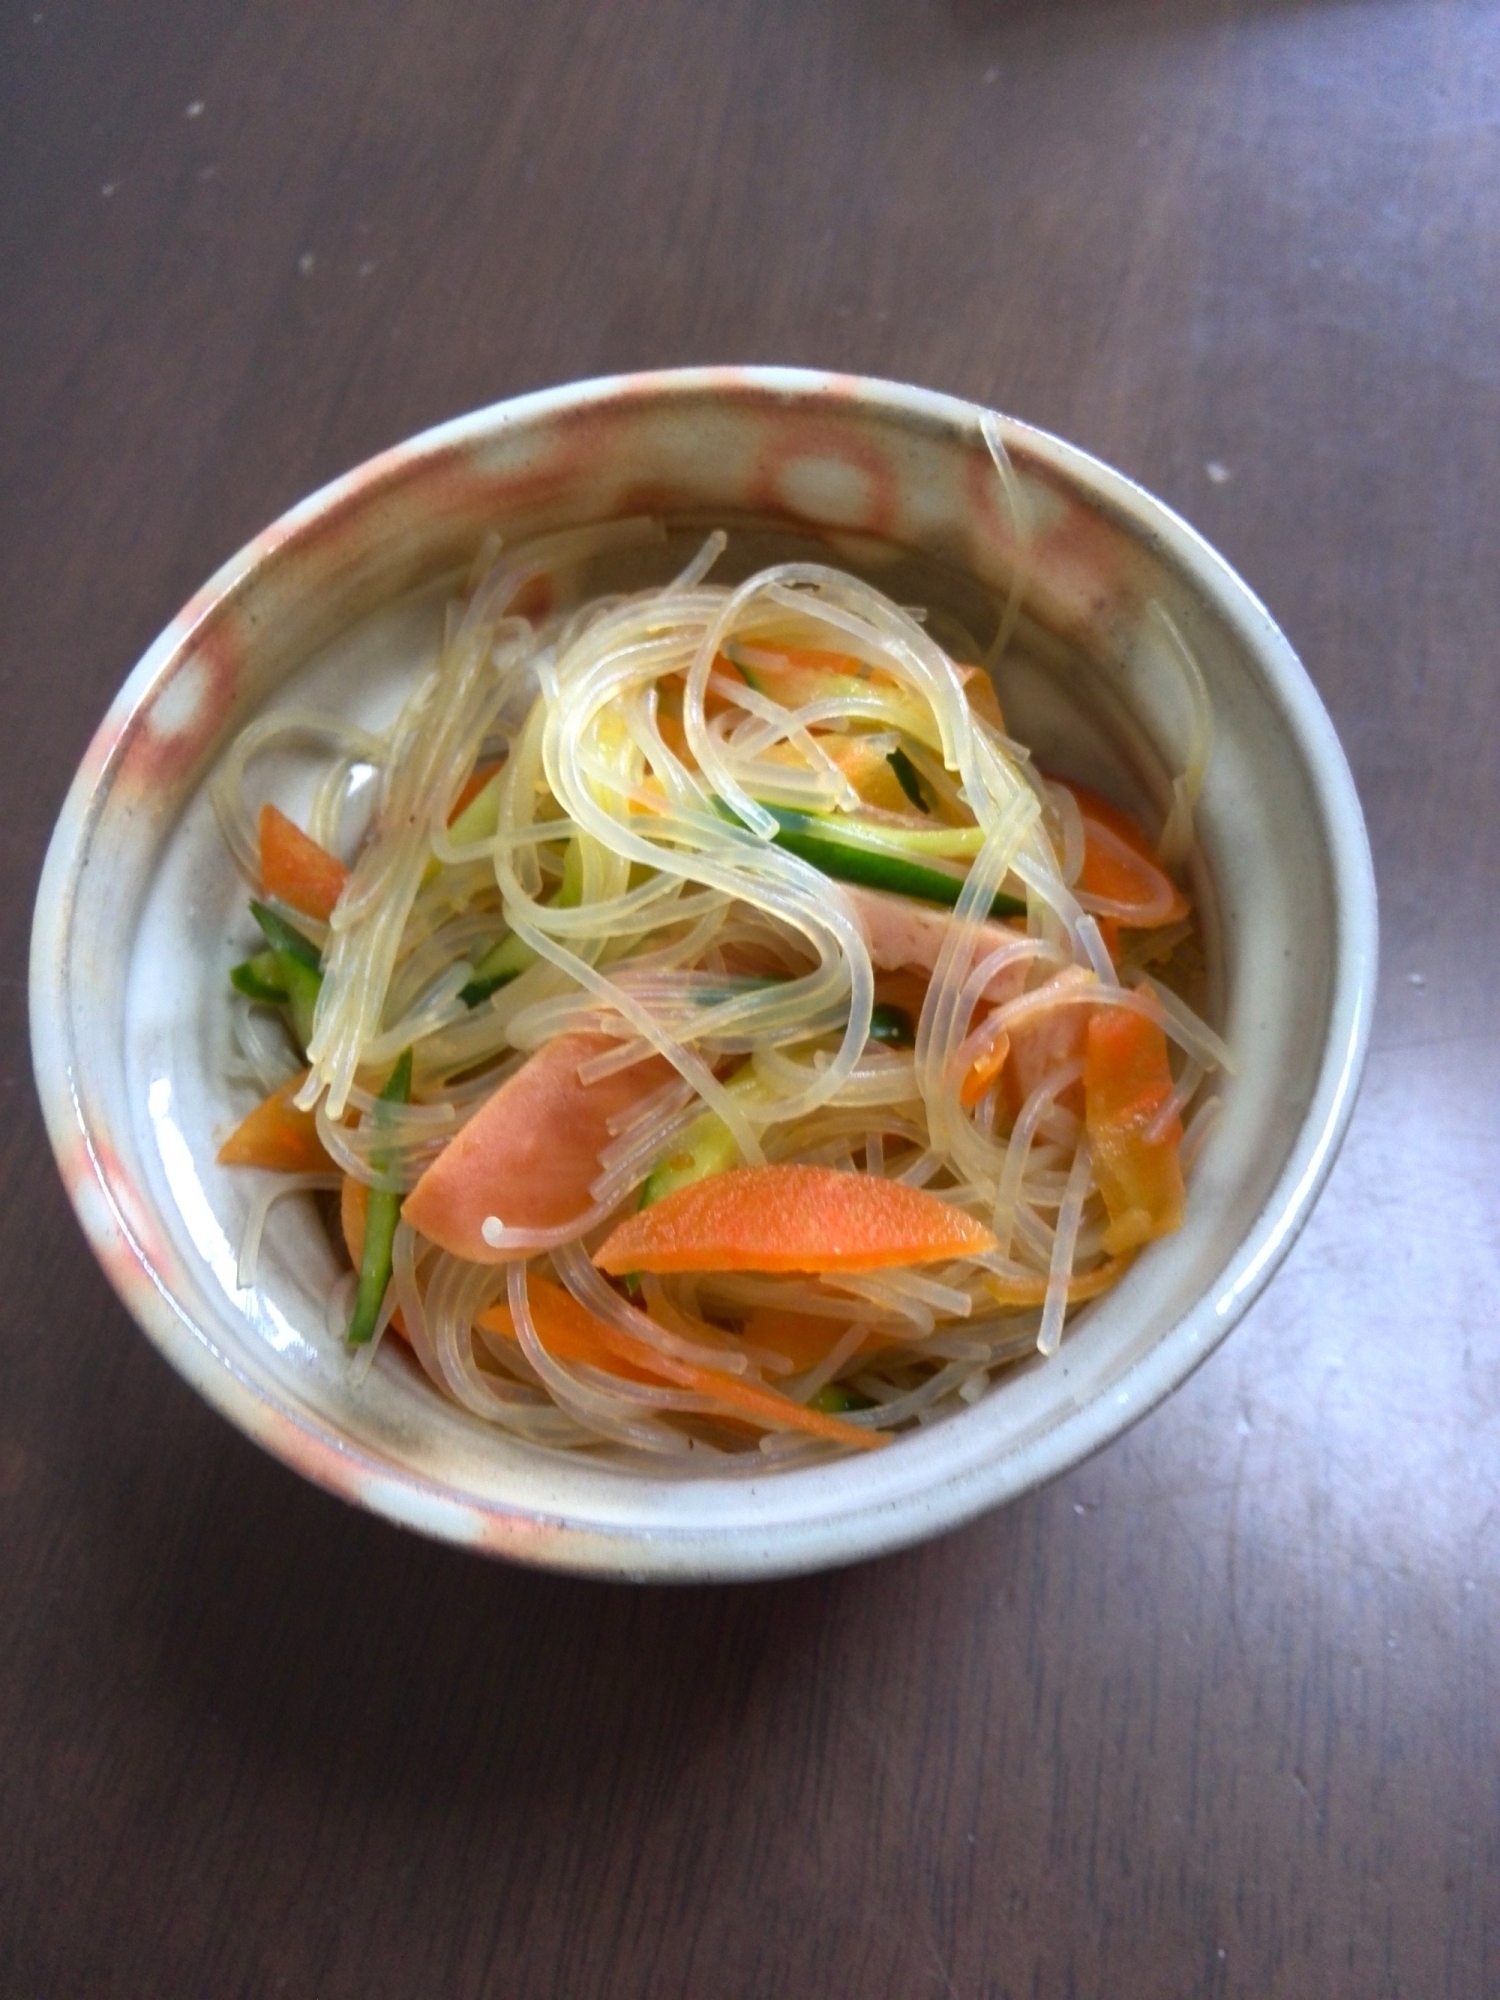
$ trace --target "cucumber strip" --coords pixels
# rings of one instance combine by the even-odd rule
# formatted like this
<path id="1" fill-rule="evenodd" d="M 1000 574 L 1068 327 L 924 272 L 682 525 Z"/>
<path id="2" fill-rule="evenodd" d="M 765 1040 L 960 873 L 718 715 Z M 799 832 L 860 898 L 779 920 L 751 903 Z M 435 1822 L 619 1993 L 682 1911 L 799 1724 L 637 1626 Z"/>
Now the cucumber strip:
<path id="1" fill-rule="evenodd" d="M 915 1028 L 910 1014 L 906 1009 L 887 1003 L 877 1003 L 872 1010 L 869 1038 L 885 1045 L 910 1048 L 915 1045 Z"/>
<path id="2" fill-rule="evenodd" d="M 738 1145 L 730 1129 L 716 1113 L 706 1112 L 691 1124 L 679 1138 L 672 1152 L 655 1166 L 643 1186 L 638 1206 L 644 1209 L 681 1187 L 732 1167 L 739 1159 Z"/>
<path id="3" fill-rule="evenodd" d="M 873 1400 L 838 1384 L 827 1384 L 809 1399 L 809 1406 L 827 1414 L 840 1414 L 851 1411 L 866 1410 L 876 1407 Z"/>
<path id="4" fill-rule="evenodd" d="M 273 950 L 286 953 L 313 971 L 321 973 L 321 956 L 317 946 L 276 912 L 253 898 L 250 903 L 251 912 Z"/>
<path id="5" fill-rule="evenodd" d="M 907 799 L 921 812 L 930 815 L 931 809 L 924 796 L 918 772 L 903 749 L 899 746 L 886 757 Z"/>
<path id="6" fill-rule="evenodd" d="M 552 906 L 560 908 L 577 908 L 582 901 L 583 867 L 581 843 L 576 837 L 569 840 L 565 850 L 562 883 L 552 901 Z"/>
<path id="7" fill-rule="evenodd" d="M 252 900 L 249 908 L 269 943 L 296 1035 L 305 1053 L 312 1036 L 315 1014 L 322 983 L 321 960 L 316 945 L 267 906 Z"/>
<path id="8" fill-rule="evenodd" d="M 773 682 L 777 672 L 800 675 L 804 684 L 816 687 L 819 697 L 833 697 L 845 693 L 868 694 L 873 676 L 871 667 L 852 656 L 834 654 L 861 669 L 853 674 L 840 671 L 837 667 L 800 662 L 788 656 L 774 642 L 762 647 L 732 641 L 721 649 L 721 654 L 752 690 L 771 699 L 778 699 Z M 895 695 L 901 691 L 887 682 L 885 686 Z M 747 659 L 746 653 L 760 653 L 760 659 Z"/>
<path id="9" fill-rule="evenodd" d="M 448 839 L 454 847 L 463 847 L 493 838 L 498 826 L 501 787 L 504 769 L 495 771 L 448 827 Z"/>
<path id="10" fill-rule="evenodd" d="M 473 977 L 460 991 L 458 997 L 468 1008 L 473 1008 L 516 977 L 536 960 L 536 953 L 514 935 L 508 935 L 488 950 L 474 967 Z"/>
<path id="11" fill-rule="evenodd" d="M 778 822 L 775 844 L 807 861 L 833 878 L 952 908 L 965 885 L 963 876 L 951 875 L 909 859 L 889 846 L 864 840 L 852 827 L 783 807 L 767 804 L 764 808 Z M 1025 915 L 1025 901 L 997 892 L 987 914 L 998 917 Z"/>
<path id="12" fill-rule="evenodd" d="M 448 838 L 455 847 L 472 846 L 493 837 L 498 827 L 501 782 L 504 770 L 497 770 L 464 809 L 449 825 Z M 421 880 L 424 888 L 438 877 L 444 865 L 434 853 L 428 857 Z"/>
<path id="13" fill-rule="evenodd" d="M 920 865 L 936 864 L 931 872 L 946 872 L 945 864 L 970 861 L 981 851 L 984 840 L 982 828 L 935 824 L 928 828 L 908 829 L 832 813 L 809 811 L 804 807 L 779 806 L 762 799 L 761 803 L 778 818 L 796 819 L 817 836 Z"/>
<path id="14" fill-rule="evenodd" d="M 474 967 L 473 977 L 459 992 L 458 998 L 472 1009 L 536 962 L 537 953 L 511 934 L 491 947 Z M 576 907 L 582 899 L 582 860 L 580 843 L 575 839 L 569 841 L 564 858 L 562 886 L 551 900 L 553 906 L 565 908 Z"/>
<path id="15" fill-rule="evenodd" d="M 726 1123 L 714 1112 L 706 1110 L 684 1130 L 670 1153 L 659 1160 L 643 1185 L 638 1207 L 644 1209 L 682 1186 L 728 1169 L 739 1162 L 739 1147 Z M 746 1061 L 725 1086 L 737 1098 L 754 1101 L 761 1094 L 753 1063 Z"/>
<path id="16" fill-rule="evenodd" d="M 276 952 L 279 973 L 286 990 L 293 1029 L 304 1053 L 310 1044 L 322 981 L 321 974 L 310 969 L 288 953 Z"/>
<path id="17" fill-rule="evenodd" d="M 365 1344 L 371 1340 L 392 1272 L 394 1234 L 400 1214 L 401 1194 L 373 1188 L 368 1197 L 365 1235 L 356 1302 L 346 1339 L 351 1348 Z M 380 1095 L 379 1104 L 403 1104 L 409 1103 L 413 1061 L 410 1047 L 400 1057 Z M 385 1165 L 379 1155 L 372 1155 L 372 1163 L 379 1171 Z M 375 1115 L 377 1127 L 382 1122 L 378 1105 Z"/>
<path id="18" fill-rule="evenodd" d="M 268 949 L 233 967 L 228 975 L 233 988 L 251 1000 L 271 1004 L 286 1004 L 289 996 L 280 976 L 279 965 L 276 953 Z"/>

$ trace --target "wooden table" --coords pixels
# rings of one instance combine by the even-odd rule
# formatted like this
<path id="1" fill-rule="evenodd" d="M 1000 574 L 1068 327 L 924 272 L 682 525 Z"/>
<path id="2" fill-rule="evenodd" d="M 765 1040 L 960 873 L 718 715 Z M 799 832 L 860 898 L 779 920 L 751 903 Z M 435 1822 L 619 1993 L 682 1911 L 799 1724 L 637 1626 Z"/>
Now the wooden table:
<path id="1" fill-rule="evenodd" d="M 19 0 L 0 21 L 0 741 L 5 746 L 0 1471 L 0 1990 L 4 1995 L 579 1996 L 1477 1996 L 1500 1992 L 1497 1346 L 1500 768 L 1500 9 L 1484 0 L 871 0 L 498 4 Z M 76 761 L 127 667 L 201 579 L 264 522 L 330 475 L 431 421 L 531 386 L 618 369 L 715 359 L 800 361 L 911 379 L 996 403 L 1121 465 L 1202 527 L 1272 605 L 1333 710 L 1367 806 L 1383 894 L 1385 953 L 1376 1041 L 1353 1133 L 1314 1222 L 1251 1319 L 1171 1403 L 1074 1476 L 933 1546 L 846 1573 L 753 1589 L 612 1589 L 487 1565 L 353 1514 L 266 1459 L 193 1398 L 134 1330 L 85 1250 L 48 1155 L 27 1071 L 24 976 L 31 901 L 47 834 Z"/>

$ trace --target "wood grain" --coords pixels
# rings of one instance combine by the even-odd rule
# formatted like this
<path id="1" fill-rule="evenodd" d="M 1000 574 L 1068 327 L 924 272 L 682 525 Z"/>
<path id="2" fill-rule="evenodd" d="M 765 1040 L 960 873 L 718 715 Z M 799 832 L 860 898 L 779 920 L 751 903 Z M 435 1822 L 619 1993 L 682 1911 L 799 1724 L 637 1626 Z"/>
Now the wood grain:
<path id="1" fill-rule="evenodd" d="M 0 738 L 4 743 L 0 1352 L 0 1988 L 6 1995 L 885 1996 L 1481 1997 L 1500 1990 L 1500 1759 L 1497 1754 L 1500 1065 L 1497 932 L 1500 603 L 1500 12 L 1485 0 L 640 0 L 635 6 L 142 0 L 127 9 L 27 0 L 0 16 Z M 77 758 L 121 677 L 175 607 L 247 535 L 318 482 L 424 424 L 522 388 L 618 368 L 713 359 L 788 360 L 884 373 L 990 400 L 1114 461 L 1181 509 L 1244 571 L 1298 644 L 1337 721 L 1369 811 L 1387 927 L 1375 1055 L 1348 1148 L 1312 1226 L 1251 1320 L 1170 1404 L 1073 1477 L 934 1546 L 852 1572 L 779 1586 L 671 1592 L 585 1586 L 483 1565 L 352 1514 L 255 1453 L 170 1376 L 106 1291 L 52 1172 L 26 1070 L 23 980 L 31 901 L 47 833 Z"/>

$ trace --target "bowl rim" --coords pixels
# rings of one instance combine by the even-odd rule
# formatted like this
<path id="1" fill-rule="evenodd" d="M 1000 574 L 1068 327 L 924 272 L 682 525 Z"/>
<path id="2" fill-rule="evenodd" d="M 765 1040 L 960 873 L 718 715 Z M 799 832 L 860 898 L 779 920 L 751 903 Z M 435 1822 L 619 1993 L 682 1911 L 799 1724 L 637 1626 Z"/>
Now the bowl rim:
<path id="1" fill-rule="evenodd" d="M 1162 501 L 1102 461 L 1034 426 L 1002 416 L 1002 433 L 1160 550 L 1235 633 L 1301 755 L 1326 838 L 1335 922 L 1326 1036 L 1313 1088 L 1280 1175 L 1217 1280 L 1112 1387 L 979 1472 L 943 1477 L 898 1509 L 877 1501 L 824 1519 L 768 1522 L 762 1535 L 732 1538 L 724 1529 L 604 1527 L 464 1496 L 365 1451 L 329 1423 L 250 1378 L 160 1283 L 99 1158 L 78 1091 L 69 1011 L 72 911 L 122 734 L 156 685 L 190 647 L 201 622 L 334 513 L 361 504 L 416 465 L 506 430 L 614 402 L 753 394 L 795 402 L 857 402 L 895 423 L 977 431 L 984 407 L 940 392 L 875 378 L 778 367 L 698 367 L 594 378 L 505 399 L 431 427 L 324 484 L 227 559 L 147 649 L 119 691 L 70 785 L 47 850 L 34 909 L 28 982 L 33 1067 L 49 1138 L 82 1229 L 122 1302 L 171 1366 L 241 1432 L 313 1482 L 406 1528 L 539 1567 L 640 1580 L 726 1580 L 792 1574 L 875 1557 L 949 1530 L 1067 1471 L 1151 1411 L 1209 1355 L 1259 1295 L 1296 1240 L 1329 1174 L 1348 1126 L 1369 1044 L 1378 955 L 1378 912 L 1370 847 L 1353 779 L 1330 718 L 1301 662 L 1259 598 L 1202 536 Z"/>

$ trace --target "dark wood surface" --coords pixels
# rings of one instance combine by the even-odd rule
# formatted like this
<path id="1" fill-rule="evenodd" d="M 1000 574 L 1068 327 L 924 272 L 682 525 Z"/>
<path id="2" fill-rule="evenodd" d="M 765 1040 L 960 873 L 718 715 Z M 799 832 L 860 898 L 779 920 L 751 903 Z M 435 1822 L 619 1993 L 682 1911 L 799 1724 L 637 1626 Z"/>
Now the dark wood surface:
<path id="1" fill-rule="evenodd" d="M 1500 955 L 1494 899 L 1500 875 L 1500 8 L 1472 0 L 616 0 L 616 4 L 10 0 L 0 15 L 0 743 L 4 743 L 0 1102 L 0 1990 L 7 1996 L 1110 1996 L 1480 1996 L 1500 1992 L 1500 1348 Z M 326 477 L 429 422 L 527 387 L 615 369 L 713 359 L 803 362 L 903 377 L 993 402 L 1120 464 L 1201 526 L 1273 606 L 1333 710 L 1369 812 L 1386 924 L 1376 1043 L 1351 1137 L 1314 1222 L 1253 1316 L 1172 1402 L 1072 1477 L 935 1545 L 847 1573 L 775 1586 L 669 1591 L 592 1586 L 486 1565 L 355 1515 L 254 1451 L 180 1385 L 130 1324 L 85 1250 L 49 1158 L 27 1070 L 24 975 L 31 901 L 50 822 L 106 700 L 167 616 L 250 533 Z"/>

